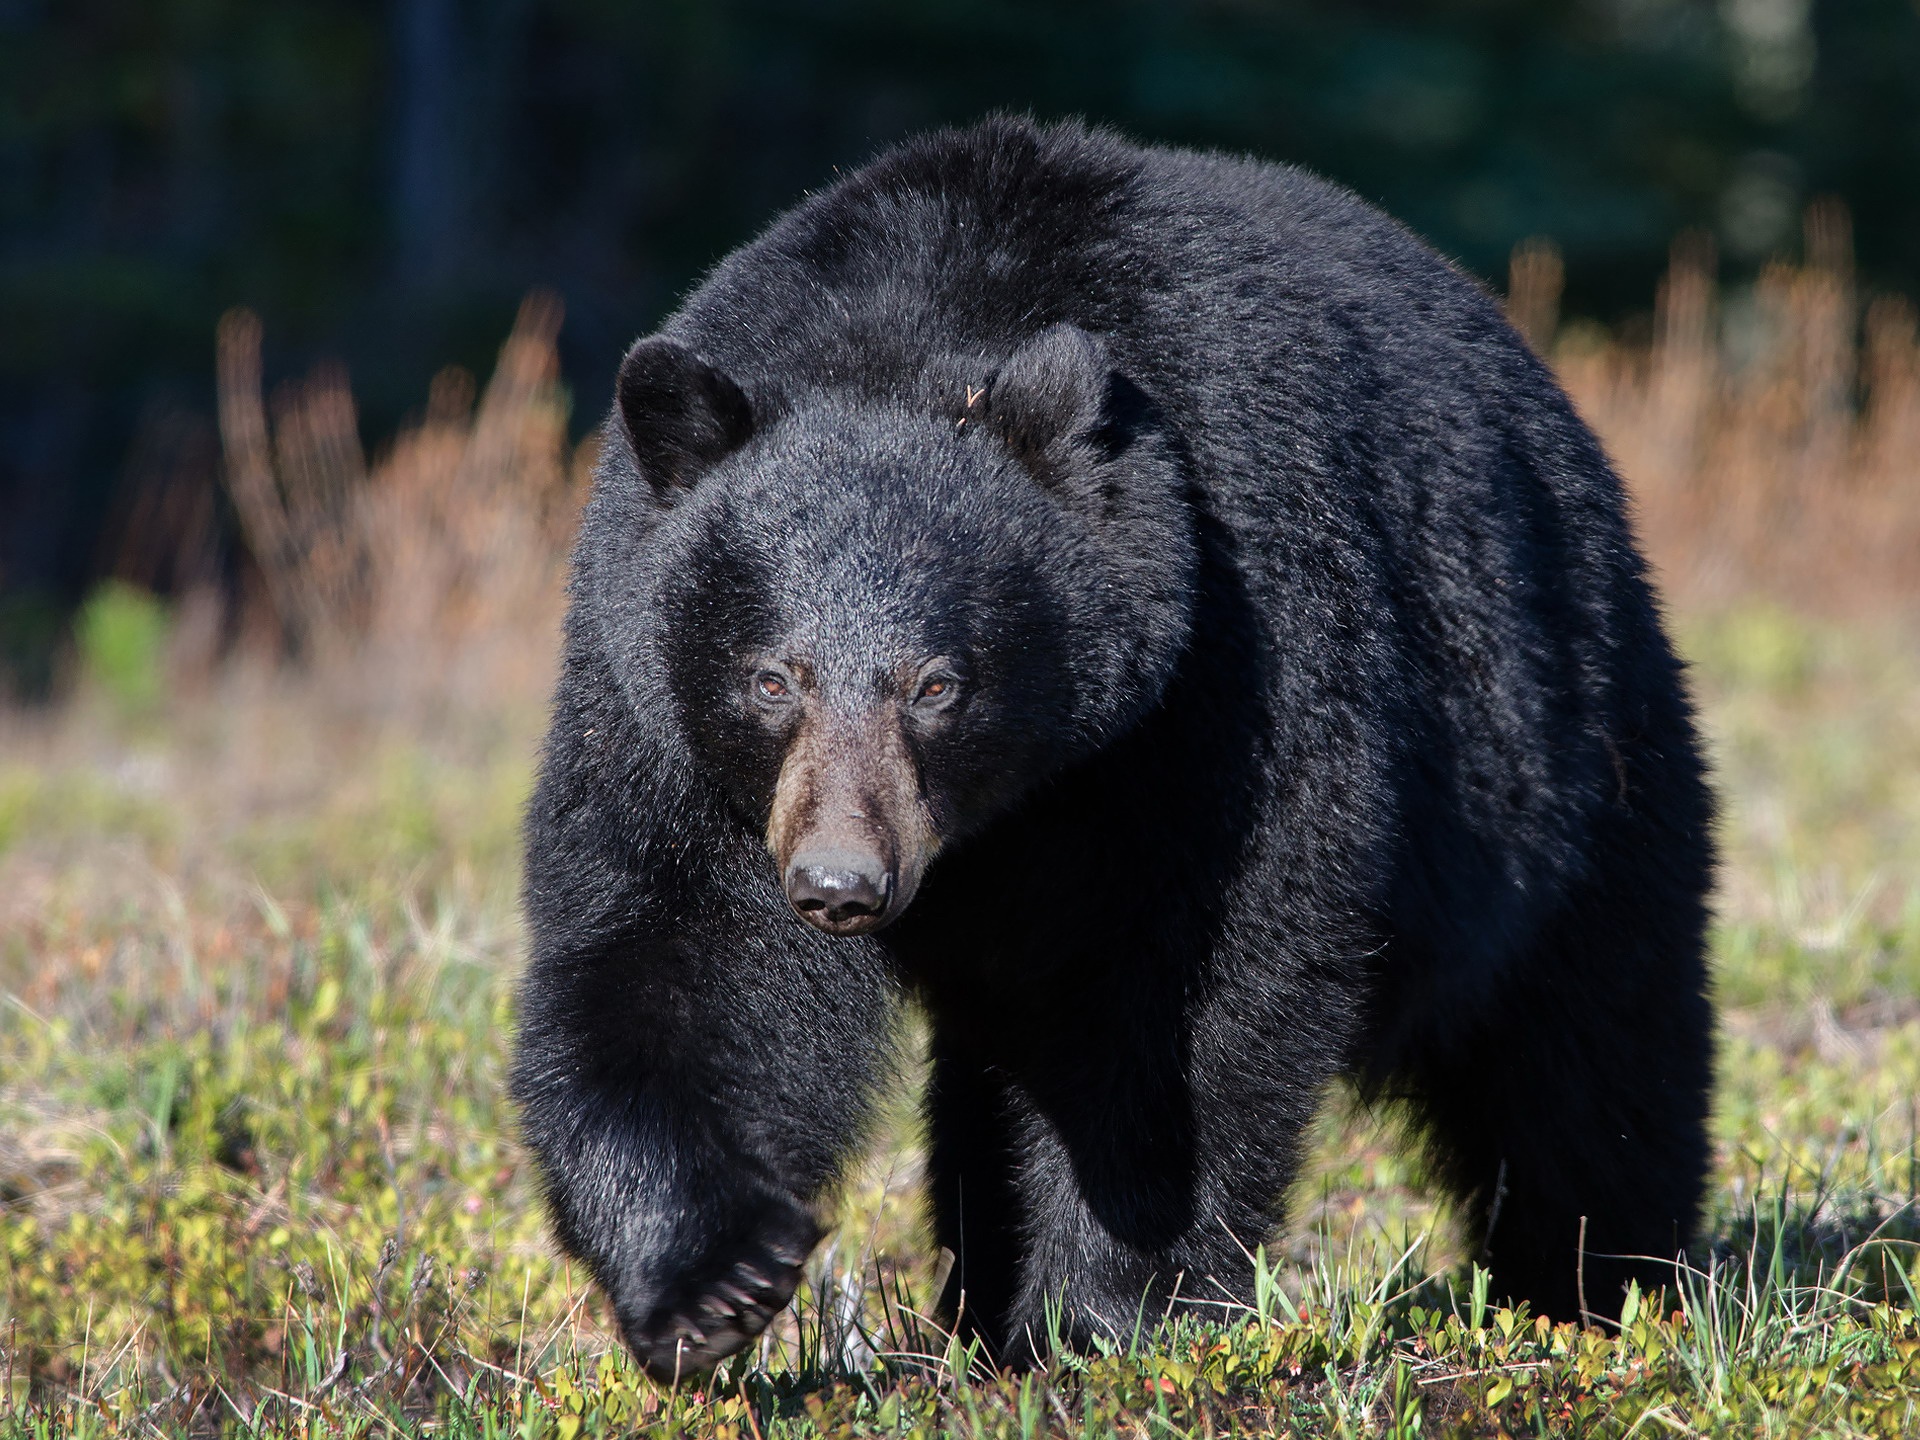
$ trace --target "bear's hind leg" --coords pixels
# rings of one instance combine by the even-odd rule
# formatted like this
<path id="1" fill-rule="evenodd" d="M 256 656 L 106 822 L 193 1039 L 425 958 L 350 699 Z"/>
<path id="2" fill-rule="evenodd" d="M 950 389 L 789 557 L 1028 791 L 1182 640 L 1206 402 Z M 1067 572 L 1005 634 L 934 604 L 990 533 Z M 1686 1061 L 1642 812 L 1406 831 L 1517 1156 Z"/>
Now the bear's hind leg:
<path id="1" fill-rule="evenodd" d="M 1706 1126 L 1711 1082 L 1712 1024 L 1703 951 L 1705 858 L 1692 876 L 1683 865 L 1655 874 L 1650 848 L 1621 845 L 1600 861 L 1601 872 L 1490 989 L 1488 1001 L 1462 1033 L 1429 1036 L 1404 1076 L 1427 1125 L 1435 1170 L 1466 1205 L 1469 1242 L 1492 1274 L 1495 1291 L 1561 1321 L 1616 1316 L 1629 1278 L 1645 1289 L 1674 1283 L 1673 1259 L 1692 1241 L 1711 1160 Z"/>

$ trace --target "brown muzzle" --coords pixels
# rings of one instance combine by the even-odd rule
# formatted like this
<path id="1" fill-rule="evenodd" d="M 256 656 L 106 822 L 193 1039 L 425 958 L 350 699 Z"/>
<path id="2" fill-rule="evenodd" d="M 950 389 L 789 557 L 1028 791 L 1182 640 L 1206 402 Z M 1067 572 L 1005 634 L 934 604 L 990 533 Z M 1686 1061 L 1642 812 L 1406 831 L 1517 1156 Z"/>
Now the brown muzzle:
<path id="1" fill-rule="evenodd" d="M 777 786 L 766 838 L 790 903 L 801 918 L 830 935 L 868 934 L 895 919 L 911 901 L 938 843 L 897 714 L 889 706 L 877 708 L 850 717 L 817 710 L 802 720 L 784 762 Z"/>

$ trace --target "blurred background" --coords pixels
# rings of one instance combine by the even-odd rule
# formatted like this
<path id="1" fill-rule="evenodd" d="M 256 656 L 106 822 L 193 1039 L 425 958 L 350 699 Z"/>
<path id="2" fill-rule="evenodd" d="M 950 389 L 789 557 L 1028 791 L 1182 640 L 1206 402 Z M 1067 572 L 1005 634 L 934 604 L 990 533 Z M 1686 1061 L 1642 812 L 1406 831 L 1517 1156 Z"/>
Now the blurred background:
<path id="1" fill-rule="evenodd" d="M 1578 353 L 1657 345 L 1656 289 L 1681 238 L 1680 382 L 1643 445 L 1607 438 L 1646 472 L 1702 468 L 1674 406 L 1701 408 L 1724 377 L 1699 374 L 1703 346 L 1732 378 L 1754 372 L 1789 325 L 1825 324 L 1815 402 L 1852 416 L 1870 402 L 1868 313 L 1875 297 L 1920 289 L 1920 10 L 1913 0 L 979 0 L 120 0 L 0 0 L 0 671 L 15 695 L 44 695 L 56 679 L 79 602 L 107 579 L 178 601 L 197 590 L 227 598 L 216 642 L 299 628 L 297 582 L 271 574 L 304 542 L 221 483 L 245 438 L 221 429 L 214 340 L 221 315 L 243 307 L 265 332 L 252 384 L 324 453 L 287 462 L 313 482 L 289 503 L 337 510 L 402 431 L 428 417 L 432 378 L 447 366 L 484 377 L 525 296 L 540 292 L 532 335 L 555 347 L 554 394 L 566 440 L 578 442 L 603 411 L 617 355 L 723 254 L 801 194 L 909 132 L 1003 108 L 1085 116 L 1147 139 L 1249 151 L 1318 169 L 1384 206 L 1497 289 L 1507 289 L 1514 247 L 1529 244 L 1535 341 L 1549 351 L 1571 332 Z M 1767 265 L 1812 266 L 1843 289 L 1810 321 L 1806 306 Z M 1618 380 L 1586 374 L 1592 419 L 1626 423 Z M 450 423 L 470 382 L 446 375 L 437 413 Z M 255 507 L 299 481 L 256 471 Z M 320 417 L 305 416 L 288 382 L 320 392 Z M 1878 343 L 1897 348 L 1899 316 L 1881 313 Z"/>

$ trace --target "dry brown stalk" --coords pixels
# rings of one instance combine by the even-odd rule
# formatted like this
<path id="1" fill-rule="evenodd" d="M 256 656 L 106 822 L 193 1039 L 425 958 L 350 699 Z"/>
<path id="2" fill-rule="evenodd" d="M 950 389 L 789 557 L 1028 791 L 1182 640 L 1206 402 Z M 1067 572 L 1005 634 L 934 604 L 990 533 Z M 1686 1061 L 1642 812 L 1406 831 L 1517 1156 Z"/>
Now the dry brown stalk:
<path id="1" fill-rule="evenodd" d="M 442 686 L 457 667 L 517 665 L 551 647 L 562 563 L 577 495 L 555 344 L 563 313 L 556 297 L 541 291 L 527 298 L 476 409 L 473 378 L 454 368 L 435 377 L 423 419 L 404 430 L 370 468 L 361 447 L 357 414 L 344 371 L 328 366 L 275 390 L 271 425 L 261 395 L 260 324 L 241 310 L 223 319 L 219 333 L 219 378 L 228 488 L 282 628 L 312 669 L 358 668 L 386 700 L 424 697 Z"/>
<path id="2" fill-rule="evenodd" d="M 1522 241 L 1515 249 L 1511 258 L 1507 313 L 1510 321 L 1540 354 L 1548 353 L 1558 327 L 1559 306 L 1564 284 L 1564 267 L 1558 248 L 1543 236 Z"/>
<path id="3" fill-rule="evenodd" d="M 1821 202 L 1807 212 L 1804 262 L 1769 264 L 1748 295 L 1722 301 L 1710 242 L 1692 235 L 1677 242 L 1657 299 L 1653 340 L 1643 350 L 1610 341 L 1596 345 L 1565 335 L 1551 351 L 1564 385 L 1604 441 L 1633 493 L 1643 538 L 1669 590 L 1683 602 L 1722 604 L 1747 595 L 1839 614 L 1911 609 L 1920 597 L 1920 351 L 1910 304 L 1884 297 L 1863 308 L 1855 285 L 1848 218 L 1837 202 Z M 1530 283 L 1516 254 L 1514 293 Z"/>

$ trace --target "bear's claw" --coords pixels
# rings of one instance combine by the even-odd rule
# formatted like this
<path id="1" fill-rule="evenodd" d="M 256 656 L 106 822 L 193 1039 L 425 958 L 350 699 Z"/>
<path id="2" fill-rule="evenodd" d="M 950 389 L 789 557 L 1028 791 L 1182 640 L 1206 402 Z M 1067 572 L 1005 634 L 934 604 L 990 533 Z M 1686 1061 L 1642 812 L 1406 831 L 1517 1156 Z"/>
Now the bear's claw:
<path id="1" fill-rule="evenodd" d="M 764 1222 L 762 1233 L 753 1239 L 748 1255 L 725 1255 L 680 1277 L 639 1323 L 622 1320 L 625 1338 L 645 1372 L 659 1383 L 672 1384 L 704 1373 L 753 1340 L 787 1304 L 798 1285 L 804 1261 L 821 1233 L 811 1214 L 797 1206 Z"/>

